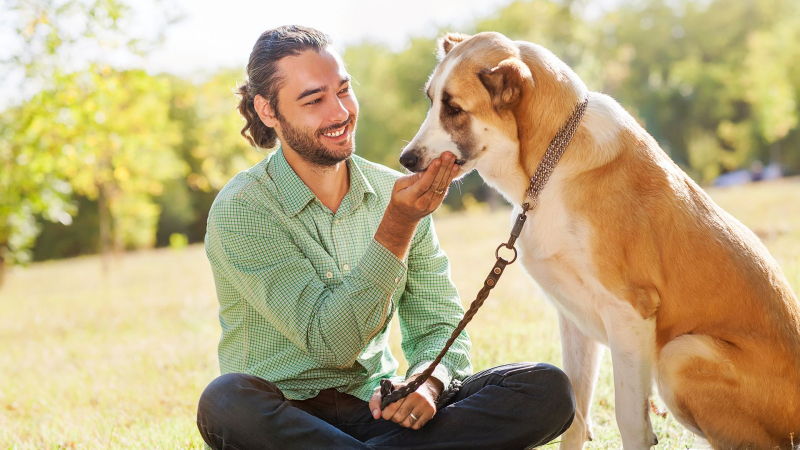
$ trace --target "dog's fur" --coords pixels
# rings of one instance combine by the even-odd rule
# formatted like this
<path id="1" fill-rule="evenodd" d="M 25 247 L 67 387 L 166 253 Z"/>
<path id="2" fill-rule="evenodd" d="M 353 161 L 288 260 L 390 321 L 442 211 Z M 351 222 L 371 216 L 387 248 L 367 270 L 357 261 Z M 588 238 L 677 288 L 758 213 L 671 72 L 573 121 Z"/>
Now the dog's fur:
<path id="1" fill-rule="evenodd" d="M 576 420 L 563 437 L 562 449 L 580 449 L 590 437 L 589 411 L 603 343 L 611 348 L 614 376 L 616 416 L 625 450 L 650 448 L 657 440 L 649 420 L 649 398 L 653 377 L 658 385 L 658 392 L 678 421 L 718 449 L 789 448 L 791 436 L 800 441 L 800 305 L 775 260 L 752 232 L 718 206 L 662 150 L 655 141 L 612 97 L 589 91 L 576 74 L 548 50 L 532 43 L 513 41 L 495 32 L 470 36 L 450 34 L 439 40 L 440 62 L 425 87 L 433 103 L 424 124 L 400 157 L 410 170 L 419 171 L 447 150 L 463 161 L 460 175 L 475 169 L 514 205 L 512 220 L 520 213 L 526 188 L 551 139 L 570 116 L 578 102 L 588 95 L 590 101 L 582 122 L 525 225 L 519 243 L 522 264 L 558 310 L 563 350 L 563 365 L 574 386 L 577 406 Z"/>

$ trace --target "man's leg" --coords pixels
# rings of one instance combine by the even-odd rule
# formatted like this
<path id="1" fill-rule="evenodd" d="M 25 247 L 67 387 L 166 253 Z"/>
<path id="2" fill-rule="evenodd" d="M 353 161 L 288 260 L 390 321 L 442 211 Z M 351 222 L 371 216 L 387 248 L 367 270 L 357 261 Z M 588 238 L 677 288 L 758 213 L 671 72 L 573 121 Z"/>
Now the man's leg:
<path id="1" fill-rule="evenodd" d="M 575 405 L 570 381 L 561 370 L 551 365 L 542 363 L 513 363 L 489 369 L 478 373 L 467 379 L 451 404 L 442 409 L 420 430 L 401 429 L 366 441 L 369 446 L 375 449 L 415 448 L 432 450 L 457 449 L 465 450 L 518 449 L 546 444 L 564 432 L 570 425 L 574 417 Z"/>
<path id="2" fill-rule="evenodd" d="M 359 441 L 342 432 L 327 422 L 293 405 L 272 382 L 247 374 L 231 373 L 219 377 L 210 383 L 201 396 L 198 407 L 197 424 L 204 441 L 215 450 L 283 449 L 292 448 L 304 449 L 327 448 L 364 450 L 370 448 Z"/>

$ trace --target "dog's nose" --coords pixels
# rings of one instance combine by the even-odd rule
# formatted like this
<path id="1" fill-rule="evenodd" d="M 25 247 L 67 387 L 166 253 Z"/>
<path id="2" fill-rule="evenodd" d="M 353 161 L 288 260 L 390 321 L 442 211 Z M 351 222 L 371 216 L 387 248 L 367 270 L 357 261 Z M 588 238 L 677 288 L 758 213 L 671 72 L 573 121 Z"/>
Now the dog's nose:
<path id="1" fill-rule="evenodd" d="M 407 151 L 400 155 L 399 161 L 402 165 L 408 169 L 413 171 L 417 163 L 418 159 L 417 155 L 412 151 Z"/>

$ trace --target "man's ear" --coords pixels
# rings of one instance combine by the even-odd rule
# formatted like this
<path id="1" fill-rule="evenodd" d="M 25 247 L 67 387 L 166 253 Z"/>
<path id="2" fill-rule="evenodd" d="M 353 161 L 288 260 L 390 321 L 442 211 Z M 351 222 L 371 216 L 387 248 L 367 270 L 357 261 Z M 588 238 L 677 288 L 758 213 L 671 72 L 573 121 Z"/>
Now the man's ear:
<path id="1" fill-rule="evenodd" d="M 477 74 L 479 78 L 491 96 L 493 108 L 498 112 L 504 109 L 513 107 L 518 103 L 521 97 L 523 86 L 528 83 L 532 84 L 533 80 L 530 70 L 522 61 L 517 58 L 510 58 L 501 62 L 495 67 L 491 69 L 484 69 Z"/>
<path id="2" fill-rule="evenodd" d="M 270 128 L 274 128 L 278 123 L 275 113 L 271 107 L 269 101 L 259 94 L 255 96 L 254 101 L 254 107 L 256 112 L 259 116 L 262 121 L 266 126 Z"/>
<path id="3" fill-rule="evenodd" d="M 439 61 L 443 60 L 446 55 L 451 51 L 454 46 L 463 41 L 471 37 L 471 36 L 459 33 L 447 33 L 446 35 L 440 38 L 437 43 L 437 58 Z"/>

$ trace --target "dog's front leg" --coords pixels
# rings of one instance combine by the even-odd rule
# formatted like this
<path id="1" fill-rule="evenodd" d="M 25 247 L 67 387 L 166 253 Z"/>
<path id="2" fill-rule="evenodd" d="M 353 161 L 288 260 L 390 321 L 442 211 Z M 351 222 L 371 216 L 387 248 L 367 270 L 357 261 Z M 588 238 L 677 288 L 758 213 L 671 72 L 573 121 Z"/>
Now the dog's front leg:
<path id="1" fill-rule="evenodd" d="M 589 412 L 602 353 L 602 348 L 600 344 L 586 336 L 570 319 L 559 313 L 559 321 L 562 349 L 562 356 L 564 371 L 572 382 L 576 403 L 576 412 L 574 421 L 568 430 L 564 433 L 560 447 L 561 450 L 581 450 L 586 441 L 591 439 L 591 428 Z"/>
<path id="2" fill-rule="evenodd" d="M 658 443 L 649 418 L 649 399 L 652 382 L 651 374 L 654 359 L 655 335 L 655 319 L 643 319 L 629 304 L 618 308 L 613 308 L 603 317 L 608 335 L 613 367 L 615 391 L 615 410 L 617 422 L 625 450 L 648 449 Z"/>

